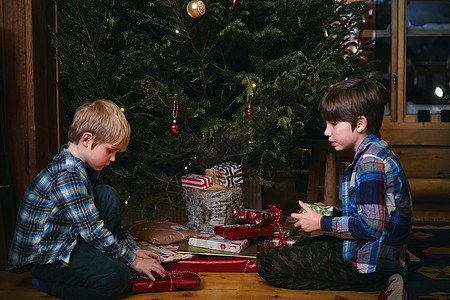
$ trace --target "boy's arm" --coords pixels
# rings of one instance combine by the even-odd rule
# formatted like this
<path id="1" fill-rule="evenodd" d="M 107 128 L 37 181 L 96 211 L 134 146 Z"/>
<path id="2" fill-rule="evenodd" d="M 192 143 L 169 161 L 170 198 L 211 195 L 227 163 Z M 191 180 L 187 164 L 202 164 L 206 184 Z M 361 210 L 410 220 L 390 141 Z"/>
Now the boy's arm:
<path id="1" fill-rule="evenodd" d="M 385 226 L 385 213 L 386 209 L 385 188 L 385 174 L 383 162 L 375 156 L 371 156 L 365 159 L 364 163 L 360 165 L 356 173 L 359 174 L 356 180 L 358 187 L 354 193 L 349 193 L 348 200 L 353 205 L 348 205 L 352 211 L 344 211 L 344 216 L 340 217 L 330 217 L 324 216 L 321 220 L 321 228 L 324 233 L 334 235 L 348 239 L 373 240 L 380 237 Z"/>
<path id="2" fill-rule="evenodd" d="M 103 221 L 100 219 L 98 211 L 88 190 L 85 183 L 76 172 L 66 172 L 65 176 L 59 178 L 55 185 L 54 192 L 54 198 L 59 202 L 58 206 L 63 212 L 66 218 L 72 223 L 75 228 L 73 233 L 80 236 L 89 244 L 101 251 L 106 253 L 128 265 L 130 265 L 135 259 L 135 247 L 129 248 L 126 243 L 116 238 L 113 233 L 108 230 L 104 225 Z"/>
<path id="3" fill-rule="evenodd" d="M 131 237 L 129 231 L 124 229 L 123 230 L 123 241 L 126 246 L 133 250 L 133 252 L 134 252 L 140 249 L 139 247 Z"/>

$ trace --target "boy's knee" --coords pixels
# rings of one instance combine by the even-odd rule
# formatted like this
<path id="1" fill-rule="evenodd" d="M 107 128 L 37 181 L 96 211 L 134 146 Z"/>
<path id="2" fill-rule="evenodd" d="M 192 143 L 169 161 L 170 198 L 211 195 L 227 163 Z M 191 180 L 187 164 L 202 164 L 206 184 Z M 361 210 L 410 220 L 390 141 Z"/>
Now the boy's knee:
<path id="1" fill-rule="evenodd" d="M 109 209 L 114 208 L 116 208 L 120 210 L 120 196 L 118 192 L 112 187 L 109 185 L 105 184 L 101 184 L 94 187 L 94 201 L 97 207 L 108 207 Z"/>
<path id="2" fill-rule="evenodd" d="M 107 298 L 115 298 L 119 295 L 128 287 L 130 275 L 130 270 L 126 265 L 120 264 L 122 265 L 116 267 L 108 273 L 100 283 L 99 281 L 99 287 L 102 291 L 103 295 Z"/>
<path id="3" fill-rule="evenodd" d="M 260 276 L 264 278 L 266 278 L 270 272 L 271 270 L 271 263 L 269 260 L 268 251 L 264 250 L 257 254 L 257 271 Z"/>
<path id="4" fill-rule="evenodd" d="M 94 195 L 96 195 L 106 197 L 110 197 L 114 199 L 120 199 L 120 196 L 118 192 L 111 186 L 107 184 L 99 184 L 94 187 Z"/>

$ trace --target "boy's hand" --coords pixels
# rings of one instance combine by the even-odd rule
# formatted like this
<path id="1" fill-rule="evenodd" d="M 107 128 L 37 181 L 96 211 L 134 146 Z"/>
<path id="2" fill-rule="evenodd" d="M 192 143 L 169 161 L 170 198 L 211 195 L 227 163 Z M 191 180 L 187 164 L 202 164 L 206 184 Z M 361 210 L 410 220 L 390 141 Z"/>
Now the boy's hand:
<path id="1" fill-rule="evenodd" d="M 299 199 L 299 204 L 305 211 L 305 213 L 293 213 L 290 215 L 294 218 L 298 219 L 299 221 L 294 224 L 296 227 L 300 226 L 304 231 L 309 232 L 319 230 L 321 230 L 320 222 L 321 222 L 322 215 L 321 215 L 317 213 L 306 205 L 300 200 Z"/>
<path id="2" fill-rule="evenodd" d="M 142 249 L 139 249 L 135 251 L 136 256 L 138 256 L 142 258 L 151 258 L 156 259 L 160 264 L 161 262 L 161 260 L 159 255 L 151 251 Z"/>
<path id="3" fill-rule="evenodd" d="M 130 267 L 136 271 L 140 273 L 146 274 L 152 281 L 156 280 L 152 272 L 155 272 L 161 276 L 164 277 L 167 275 L 166 271 L 158 260 L 152 257 L 148 257 L 144 258 L 140 256 L 136 255 L 136 256 L 135 260 L 131 263 Z M 136 252 L 139 251 L 138 249 Z M 141 253 L 138 254 L 141 255 Z"/>

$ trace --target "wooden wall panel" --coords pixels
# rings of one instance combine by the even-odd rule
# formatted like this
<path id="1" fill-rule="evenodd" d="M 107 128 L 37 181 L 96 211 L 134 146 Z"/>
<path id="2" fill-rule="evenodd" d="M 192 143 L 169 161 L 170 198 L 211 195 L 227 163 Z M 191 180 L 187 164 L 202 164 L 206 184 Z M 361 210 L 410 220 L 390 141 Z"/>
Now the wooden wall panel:
<path id="1" fill-rule="evenodd" d="M 29 96 L 28 87 L 28 67 L 30 59 L 26 43 L 27 38 L 26 13 L 26 5 L 25 1 L 17 0 L 16 1 L 2 0 L 3 13 L 1 16 L 2 59 L 3 91 L 5 124 L 10 157 L 14 191 L 14 196 L 17 201 L 20 201 L 23 192 L 30 182 L 30 174 L 35 170 L 31 170 L 29 164 L 25 159 L 27 153 L 26 148 L 26 143 L 29 142 L 29 124 L 28 101 Z"/>
<path id="2" fill-rule="evenodd" d="M 392 149 L 398 157 L 403 167 L 408 178 L 450 178 L 450 147 L 426 147 L 422 146 L 418 147 L 414 146 L 394 146 Z"/>
<path id="3" fill-rule="evenodd" d="M 56 75 L 55 52 L 51 44 L 51 37 L 49 33 L 48 25 L 53 25 L 55 16 L 55 6 L 54 1 L 32 1 L 32 23 L 33 33 L 32 37 L 33 43 L 33 87 L 34 97 L 33 116 L 36 125 L 34 129 L 35 143 L 36 171 L 38 172 L 44 168 L 57 152 L 59 147 L 57 138 L 59 129 L 58 122 L 58 111 L 56 103 Z"/>
<path id="4" fill-rule="evenodd" d="M 448 204 L 450 201 L 450 178 L 408 178 L 411 188 L 413 203 L 444 203 Z"/>
<path id="5" fill-rule="evenodd" d="M 36 175 L 51 159 L 58 149 L 58 121 L 56 79 L 56 65 L 54 53 L 50 43 L 50 37 L 47 24 L 53 24 L 55 19 L 54 10 L 54 0 L 0 0 L 0 14 L 1 68 L 2 81 L 1 86 L 0 116 L 4 134 L 3 139 L 6 146 L 2 159 L 6 162 L 6 166 L 0 170 L 1 175 L 7 175 L 8 197 L 0 196 L 0 209 L 2 216 L 2 222 L 0 238 L 0 265 L 4 265 L 11 236 L 14 231 L 17 209 L 25 190 Z"/>
<path id="6" fill-rule="evenodd" d="M 55 18 L 54 9 L 54 1 L 48 0 L 0 0 L 2 11 L 0 17 L 2 77 L 3 116 L 7 134 L 6 139 L 10 151 L 8 159 L 11 165 L 15 202 L 19 203 L 25 190 L 35 176 L 51 159 L 58 149 L 58 121 L 56 79 L 56 67 L 54 51 L 50 43 L 50 36 L 47 25 L 54 23 Z"/>
<path id="7" fill-rule="evenodd" d="M 385 116 L 381 130 L 382 139 L 386 140 L 391 146 L 398 145 L 434 146 L 450 146 L 450 123 L 443 123 L 432 117 L 432 122 L 418 123 L 420 122 L 409 122 L 399 123 L 389 122 L 389 118 Z"/>

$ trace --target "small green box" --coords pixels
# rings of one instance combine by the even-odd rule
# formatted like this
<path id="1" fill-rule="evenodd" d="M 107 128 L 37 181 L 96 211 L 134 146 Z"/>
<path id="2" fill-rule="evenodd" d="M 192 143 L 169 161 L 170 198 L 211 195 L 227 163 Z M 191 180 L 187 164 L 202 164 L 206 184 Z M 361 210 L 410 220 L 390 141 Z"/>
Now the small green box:
<path id="1" fill-rule="evenodd" d="M 320 205 L 316 204 L 304 203 L 314 211 L 324 216 L 333 216 L 333 206 L 324 205 Z M 306 211 L 302 208 L 299 213 L 303 213 Z"/>

